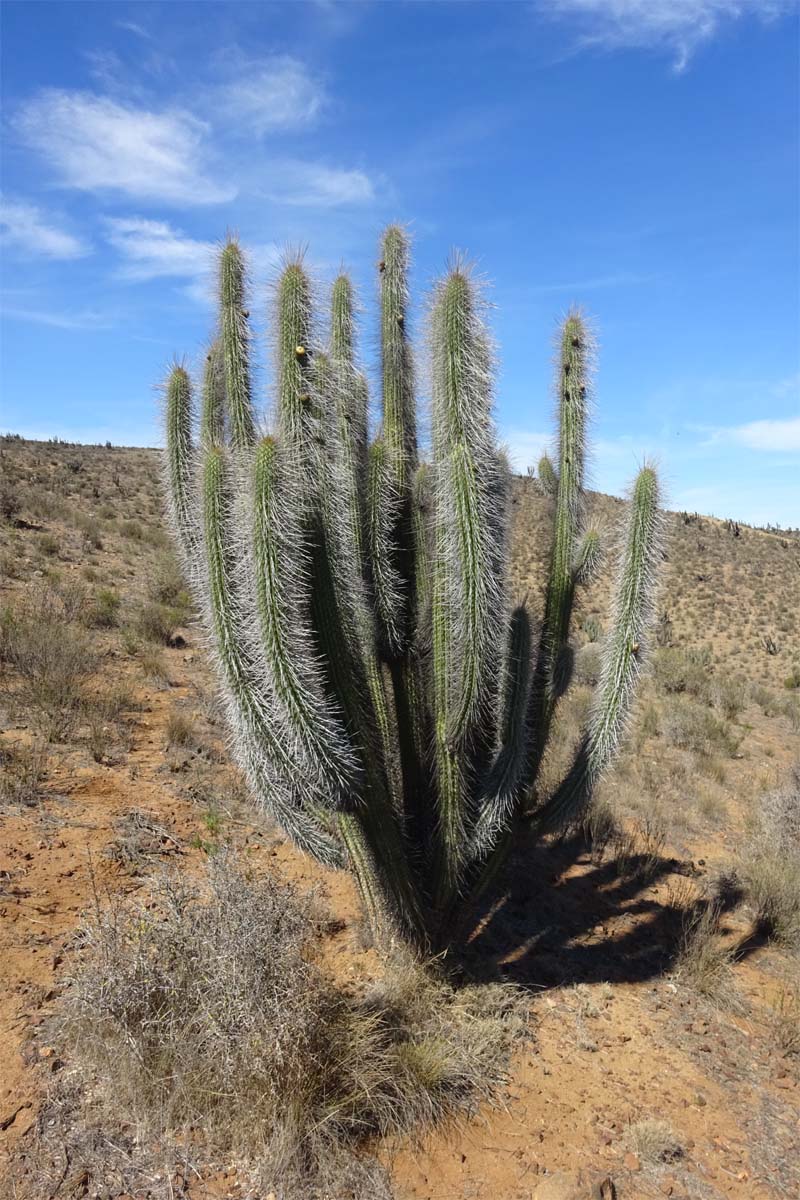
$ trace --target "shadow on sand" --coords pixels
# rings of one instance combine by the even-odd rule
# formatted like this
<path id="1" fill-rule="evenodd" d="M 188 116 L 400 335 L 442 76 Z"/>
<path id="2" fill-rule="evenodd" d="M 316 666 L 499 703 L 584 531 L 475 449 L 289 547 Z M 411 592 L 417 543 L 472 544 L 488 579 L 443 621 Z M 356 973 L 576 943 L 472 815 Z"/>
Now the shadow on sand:
<path id="1" fill-rule="evenodd" d="M 597 862 L 582 836 L 551 843 L 531 842 L 519 849 L 500 886 L 485 897 L 470 919 L 471 934 L 459 957 L 459 969 L 472 980 L 504 979 L 535 991 L 576 983 L 611 982 L 643 982 L 666 974 L 675 964 L 688 922 L 713 902 L 720 917 L 719 933 L 725 935 L 724 915 L 734 910 L 743 898 L 735 886 L 718 888 L 713 897 L 688 898 L 680 878 L 700 874 L 692 864 L 646 852 L 626 857 L 623 870 L 615 858 Z M 736 957 L 744 957 L 764 943 L 758 933 L 751 933 L 736 947 Z"/>

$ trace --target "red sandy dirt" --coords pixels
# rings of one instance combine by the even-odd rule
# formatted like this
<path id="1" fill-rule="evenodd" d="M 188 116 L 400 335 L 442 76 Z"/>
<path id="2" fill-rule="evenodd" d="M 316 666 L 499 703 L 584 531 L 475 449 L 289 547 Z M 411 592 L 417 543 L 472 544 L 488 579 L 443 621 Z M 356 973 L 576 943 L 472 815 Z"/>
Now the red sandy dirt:
<path id="1" fill-rule="evenodd" d="M 708 1009 L 662 974 L 660 947 L 676 889 L 687 882 L 679 865 L 646 888 L 623 882 L 584 853 L 540 859 L 545 885 L 508 898 L 503 929 L 494 915 L 476 941 L 485 960 L 530 990 L 533 1041 L 515 1056 L 503 1107 L 481 1109 L 474 1121 L 429 1137 L 421 1148 L 403 1144 L 388 1153 L 398 1200 L 450 1200 L 454 1197 L 528 1200 L 544 1173 L 583 1167 L 609 1172 L 620 1197 L 737 1197 L 764 1200 L 793 1196 L 800 1157 L 797 1078 L 793 1064 L 774 1050 L 764 1029 L 763 1002 L 773 986 L 769 950 L 759 949 L 736 969 L 737 988 L 753 1004 L 747 1017 Z M 53 1058 L 36 1031 L 51 1010 L 70 968 L 71 939 L 94 894 L 139 886 L 106 856 L 118 820 L 133 807 L 154 814 L 175 840 L 164 852 L 190 870 L 204 855 L 188 843 L 201 829 L 197 806 L 183 796 L 164 766 L 165 723 L 176 699 L 191 699 L 205 669 L 192 652 L 167 651 L 176 687 L 141 691 L 128 758 L 123 765 L 88 765 L 86 755 L 66 750 L 48 778 L 47 798 L 39 806 L 5 815 L 0 856 L 0 945 L 6 982 L 0 1007 L 3 1066 L 0 1096 L 0 1162 L 24 1162 L 33 1180 L 37 1164 L 25 1160 Z M 258 869 L 277 869 L 302 887 L 321 883 L 340 922 L 326 954 L 344 972 L 369 969 L 369 959 L 358 947 L 358 904 L 346 877 L 326 875 L 258 824 L 234 819 L 229 833 Z M 654 1168 L 642 1163 L 625 1147 L 628 1125 L 650 1116 L 668 1121 L 684 1151 L 680 1160 Z M 525 941 L 529 906 L 535 906 L 542 935 L 534 948 Z"/>

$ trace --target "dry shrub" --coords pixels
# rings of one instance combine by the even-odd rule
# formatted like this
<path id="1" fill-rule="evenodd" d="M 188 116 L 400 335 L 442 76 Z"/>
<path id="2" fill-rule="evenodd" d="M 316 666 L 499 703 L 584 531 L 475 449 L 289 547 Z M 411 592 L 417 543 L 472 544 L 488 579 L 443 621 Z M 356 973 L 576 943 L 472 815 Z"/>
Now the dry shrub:
<path id="1" fill-rule="evenodd" d="M 182 711 L 175 709 L 169 715 L 166 728 L 166 738 L 167 748 L 192 746 L 196 743 L 197 737 L 196 731 L 190 718 Z"/>
<path id="2" fill-rule="evenodd" d="M 785 786 L 768 793 L 761 799 L 756 815 L 756 827 L 744 851 L 742 868 L 760 928 L 767 936 L 784 945 L 796 948 L 800 947 L 800 765 L 796 763 Z"/>
<path id="3" fill-rule="evenodd" d="M 709 709 L 695 703 L 683 696 L 674 696 L 664 705 L 661 723 L 661 730 L 666 740 L 675 746 L 692 751 L 702 757 L 710 756 L 717 752 L 733 757 L 741 742 L 741 734 L 736 732 L 727 720 L 721 720 Z"/>
<path id="4" fill-rule="evenodd" d="M 771 1006 L 770 1023 L 773 1039 L 779 1050 L 787 1056 L 800 1056 L 800 979 L 782 981 Z"/>
<path id="5" fill-rule="evenodd" d="M 166 604 L 150 601 L 146 601 L 140 606 L 135 618 L 135 629 L 139 636 L 149 642 L 168 646 L 173 644 L 177 629 L 182 622 L 184 616 L 178 609 Z"/>
<path id="6" fill-rule="evenodd" d="M 86 680 L 97 669 L 98 657 L 86 635 L 68 620 L 64 599 L 49 588 L 30 594 L 18 609 L 4 621 L 3 640 L 3 656 L 16 676 L 16 698 L 23 706 L 32 708 L 44 732 L 54 740 L 63 740 L 73 727 L 82 699 L 82 689 Z"/>
<path id="7" fill-rule="evenodd" d="M 680 946 L 675 966 L 678 979 L 711 1002 L 731 1004 L 735 998 L 732 981 L 732 969 L 733 953 L 720 939 L 720 924 L 723 906 L 719 898 L 715 897 L 688 905 L 683 913 Z"/>
<path id="8" fill-rule="evenodd" d="M 42 783 L 47 773 L 48 755 L 46 743 L 34 742 L 30 744 L 2 742 L 0 746 L 0 805 L 34 805 L 39 799 Z"/>
<path id="9" fill-rule="evenodd" d="M 681 1158 L 683 1154 L 683 1148 L 679 1139 L 667 1122 L 654 1118 L 647 1118 L 631 1125 L 627 1131 L 626 1143 L 642 1162 L 649 1165 L 673 1162 Z"/>
<path id="10" fill-rule="evenodd" d="M 367 1139 L 419 1129 L 471 1108 L 503 1079 L 511 1037 L 518 1025 L 516 993 L 500 986 L 459 991 L 405 960 L 365 997 L 355 998 L 339 989 L 308 957 L 315 921 L 308 901 L 272 878 L 256 883 L 241 874 L 226 853 L 208 863 L 208 892 L 203 898 L 172 877 L 163 877 L 149 906 L 100 908 L 85 935 L 82 963 L 66 993 L 59 1029 L 88 1095 L 97 1095 L 94 1119 L 108 1128 L 133 1123 L 141 1153 L 157 1145 L 163 1162 L 189 1153 L 199 1165 L 236 1160 L 247 1165 L 261 1187 L 304 1198 L 324 1194 L 332 1179 L 348 1173 Z"/>

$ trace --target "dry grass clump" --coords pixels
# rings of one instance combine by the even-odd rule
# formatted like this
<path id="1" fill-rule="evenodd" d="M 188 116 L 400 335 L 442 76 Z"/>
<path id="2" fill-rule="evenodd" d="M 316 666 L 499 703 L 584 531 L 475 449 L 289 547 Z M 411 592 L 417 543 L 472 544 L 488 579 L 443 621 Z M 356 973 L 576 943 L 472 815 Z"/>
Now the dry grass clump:
<path id="1" fill-rule="evenodd" d="M 29 744 L 4 742 L 0 744 L 0 806 L 11 805 L 19 805 L 32 806 L 38 801 L 43 781 L 47 773 L 48 755 L 46 743 L 39 741 Z"/>
<path id="2" fill-rule="evenodd" d="M 712 1003 L 724 1003 L 729 1006 L 735 1001 L 732 978 L 733 951 L 720 940 L 720 924 L 722 913 L 722 905 L 718 897 L 688 905 L 684 910 L 680 944 L 675 966 L 676 978 Z"/>
<path id="3" fill-rule="evenodd" d="M 786 785 L 762 797 L 756 815 L 756 827 L 743 855 L 742 869 L 761 930 L 769 937 L 786 946 L 800 949 L 800 764 L 795 764 Z"/>
<path id="4" fill-rule="evenodd" d="M 631 1125 L 627 1131 L 626 1142 L 629 1147 L 640 1159 L 644 1163 L 650 1165 L 673 1162 L 681 1158 L 683 1154 L 683 1148 L 679 1139 L 669 1124 L 661 1119 L 647 1118 Z"/>
<path id="5" fill-rule="evenodd" d="M 33 711 L 42 730 L 51 740 L 63 740 L 74 726 L 82 698 L 82 686 L 98 667 L 98 657 L 86 634 L 72 623 L 66 599 L 50 588 L 30 592 L 17 608 L 6 613 L 3 621 L 2 656 L 14 676 L 10 690 L 16 703 Z"/>
<path id="6" fill-rule="evenodd" d="M 778 990 L 771 1007 L 770 1022 L 773 1038 L 780 1051 L 787 1056 L 800 1056 L 800 978 L 793 980 L 783 980 Z"/>
<path id="7" fill-rule="evenodd" d="M 222 853 L 208 864 L 208 893 L 203 898 L 172 877 L 165 877 L 156 888 L 155 905 L 99 909 L 85 935 L 83 961 L 67 992 L 60 1027 L 87 1095 L 97 1095 L 95 1118 L 107 1127 L 133 1123 L 140 1150 L 157 1145 L 162 1158 L 190 1154 L 198 1164 L 237 1161 L 246 1165 L 261 1187 L 279 1189 L 281 1196 L 322 1196 L 332 1177 L 347 1169 L 368 1138 L 419 1129 L 468 1109 L 502 1080 L 510 1039 L 517 1026 L 515 994 L 506 988 L 471 988 L 458 992 L 408 961 L 388 971 L 385 979 L 361 999 L 345 994 L 308 957 L 315 923 L 309 902 L 271 878 L 257 883 L 240 874 L 228 855 Z"/>

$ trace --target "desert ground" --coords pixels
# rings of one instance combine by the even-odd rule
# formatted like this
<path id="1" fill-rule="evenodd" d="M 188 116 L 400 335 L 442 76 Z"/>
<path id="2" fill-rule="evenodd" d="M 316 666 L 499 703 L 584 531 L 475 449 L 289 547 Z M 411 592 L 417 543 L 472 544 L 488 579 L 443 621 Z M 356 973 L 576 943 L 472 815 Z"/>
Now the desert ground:
<path id="1" fill-rule="evenodd" d="M 401 1200 L 521 1200 L 615 1194 L 622 1200 L 775 1200 L 800 1195 L 800 778 L 800 541 L 798 532 L 758 529 L 691 513 L 670 513 L 655 652 L 624 753 L 602 785 L 596 814 L 582 834 L 539 847 L 521 846 L 504 891 L 475 925 L 463 969 L 474 987 L 501 982 L 514 991 L 516 1017 L 501 1082 L 459 1116 L 390 1139 L 366 1138 L 357 1153 L 375 1163 L 386 1194 Z M 171 873 L 201 881 L 212 860 L 232 853 L 254 878 L 275 877 L 315 903 L 314 959 L 345 993 L 359 997 L 382 971 L 377 954 L 365 942 L 357 895 L 346 875 L 327 873 L 294 850 L 250 803 L 230 756 L 201 628 L 177 569 L 164 519 L 158 451 L 30 442 L 8 437 L 0 441 L 0 947 L 3 985 L 0 1000 L 0 1191 L 4 1197 L 281 1196 L 279 1186 L 257 1185 L 241 1154 L 206 1159 L 185 1144 L 185 1163 L 139 1164 L 136 1130 L 59 1038 L 58 1017 L 91 944 L 82 931 L 99 908 L 148 901 L 153 878 Z M 574 687 L 547 770 L 556 779 L 575 741 L 596 674 L 608 581 L 602 573 L 578 610 Z M 514 479 L 513 596 L 540 592 L 547 558 L 548 501 L 532 477 Z M 377 1195 L 375 1185 L 344 1181 L 314 1195 Z M 593 510 L 610 529 L 621 501 L 592 494 Z"/>

